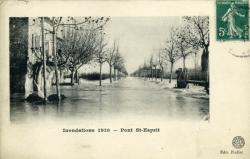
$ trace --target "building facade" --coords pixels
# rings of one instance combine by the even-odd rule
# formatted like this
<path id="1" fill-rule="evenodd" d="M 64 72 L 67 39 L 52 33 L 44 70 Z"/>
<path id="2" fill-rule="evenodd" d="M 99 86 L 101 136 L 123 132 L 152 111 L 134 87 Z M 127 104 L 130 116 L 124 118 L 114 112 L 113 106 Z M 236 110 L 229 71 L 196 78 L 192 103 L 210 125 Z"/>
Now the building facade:
<path id="1" fill-rule="evenodd" d="M 10 93 L 24 93 L 26 98 L 29 94 L 36 93 L 43 98 L 43 96 L 43 67 L 42 44 L 42 31 L 41 18 L 37 17 L 27 17 L 21 18 L 11 17 L 10 20 L 10 76 Z M 46 86 L 47 90 L 51 90 L 53 81 L 55 81 L 54 64 L 53 59 L 54 57 L 52 53 L 53 46 L 53 42 L 52 37 L 53 37 L 52 30 L 53 32 L 52 22 L 50 18 L 46 17 L 44 19 L 44 48 L 46 60 Z M 59 33 L 57 38 L 60 39 L 61 34 Z"/>

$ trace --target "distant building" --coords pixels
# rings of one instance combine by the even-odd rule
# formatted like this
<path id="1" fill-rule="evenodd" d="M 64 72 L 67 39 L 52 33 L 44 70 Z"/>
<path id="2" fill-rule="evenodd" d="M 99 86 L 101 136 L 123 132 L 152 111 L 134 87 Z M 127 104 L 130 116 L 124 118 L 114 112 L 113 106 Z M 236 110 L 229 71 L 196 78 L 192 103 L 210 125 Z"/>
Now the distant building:
<path id="1" fill-rule="evenodd" d="M 154 67 L 151 68 L 150 66 L 145 66 L 141 68 L 139 68 L 135 73 L 134 71 L 133 76 L 142 77 L 147 77 L 152 78 L 152 77 L 156 78 L 155 77 L 159 78 L 161 75 L 161 71 L 162 73 L 161 68 L 160 70 L 157 66 L 156 68 Z"/>

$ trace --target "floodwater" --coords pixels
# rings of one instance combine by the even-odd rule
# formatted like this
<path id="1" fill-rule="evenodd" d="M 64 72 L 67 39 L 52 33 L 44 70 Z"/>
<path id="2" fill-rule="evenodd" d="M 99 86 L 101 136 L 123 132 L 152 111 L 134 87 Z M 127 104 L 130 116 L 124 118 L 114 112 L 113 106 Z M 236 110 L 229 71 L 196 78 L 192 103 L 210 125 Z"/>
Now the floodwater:
<path id="1" fill-rule="evenodd" d="M 201 120 L 209 114 L 209 100 L 205 99 L 194 98 L 182 95 L 178 89 L 170 88 L 162 88 L 154 82 L 146 81 L 145 80 L 133 77 L 128 77 L 121 80 L 109 84 L 109 80 L 104 80 L 102 87 L 98 86 L 98 81 L 93 82 L 81 81 L 80 85 L 70 86 L 62 86 L 61 91 L 67 98 L 59 104 L 34 105 L 22 100 L 22 95 L 13 95 L 11 98 L 10 117 L 11 121 L 16 123 L 43 120 L 64 121 L 71 120 L 89 120 L 93 121 L 98 120 L 100 121 L 105 120 L 120 120 L 150 119 L 173 120 Z"/>

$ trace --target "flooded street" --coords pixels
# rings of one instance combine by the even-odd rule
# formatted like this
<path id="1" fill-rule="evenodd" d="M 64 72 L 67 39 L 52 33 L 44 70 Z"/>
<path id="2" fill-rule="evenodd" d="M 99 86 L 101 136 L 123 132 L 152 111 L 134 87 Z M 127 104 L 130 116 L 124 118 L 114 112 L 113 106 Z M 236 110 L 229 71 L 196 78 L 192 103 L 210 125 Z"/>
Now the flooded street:
<path id="1" fill-rule="evenodd" d="M 109 84 L 109 80 L 104 80 L 102 87 L 98 86 L 98 81 L 93 82 L 91 81 L 81 81 L 80 85 L 70 86 L 62 86 L 61 91 L 67 98 L 59 104 L 33 105 L 20 99 L 20 95 L 11 98 L 10 116 L 11 121 L 16 123 L 43 120 L 61 121 L 62 122 L 69 120 L 89 120 L 93 121 L 112 120 L 128 120 L 145 119 L 152 120 L 150 119 L 173 120 L 202 120 L 209 112 L 209 100 L 194 98 L 182 95 L 180 90 L 172 88 L 162 88 L 154 82 L 133 77 L 129 77 L 118 81 L 113 82 L 113 84 Z"/>

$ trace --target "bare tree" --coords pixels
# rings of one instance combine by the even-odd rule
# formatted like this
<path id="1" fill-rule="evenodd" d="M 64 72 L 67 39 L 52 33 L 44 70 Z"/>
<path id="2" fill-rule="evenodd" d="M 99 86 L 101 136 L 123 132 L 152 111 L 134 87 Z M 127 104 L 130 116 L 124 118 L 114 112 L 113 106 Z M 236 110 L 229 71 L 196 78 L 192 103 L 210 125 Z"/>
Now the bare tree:
<path id="1" fill-rule="evenodd" d="M 109 19 L 110 18 L 99 17 L 101 18 L 95 18 L 89 17 L 81 18 L 81 20 L 80 22 L 76 22 L 75 18 L 71 17 L 66 18 L 60 17 L 54 17 L 48 18 L 50 17 L 44 17 L 43 19 L 50 22 L 52 29 L 53 30 L 45 30 L 48 31 L 52 34 L 52 47 L 53 61 L 55 70 L 56 84 L 56 92 L 58 101 L 60 101 L 61 95 L 59 85 L 60 81 L 59 80 L 58 67 L 60 67 L 58 58 L 59 50 L 57 46 L 57 37 L 59 28 L 62 28 L 66 26 L 69 27 L 76 29 L 81 28 L 80 25 L 90 26 L 91 25 L 97 27 L 94 29 L 100 29 L 102 30 L 104 25 L 106 24 Z M 73 23 L 67 23 L 71 20 L 75 22 Z M 61 66 L 65 64 L 66 63 L 61 63 Z M 44 43 L 44 40 L 41 42 Z"/>
<path id="2" fill-rule="evenodd" d="M 52 48 L 53 60 L 55 69 L 55 73 L 56 83 L 57 100 L 60 101 L 61 97 L 61 94 L 59 84 L 60 84 L 58 70 L 57 48 L 57 38 L 58 30 L 62 22 L 62 17 L 56 17 L 48 18 L 46 17 L 48 20 L 49 18 L 51 23 L 52 29 L 53 30 L 49 32 L 52 33 Z"/>
<path id="3" fill-rule="evenodd" d="M 123 60 L 123 59 L 119 51 L 119 50 L 118 46 L 114 55 L 113 67 L 114 69 L 114 81 L 117 80 L 118 69 L 121 62 L 122 64 Z"/>
<path id="4" fill-rule="evenodd" d="M 47 101 L 47 96 L 46 81 L 46 59 L 45 50 L 44 35 L 45 35 L 44 32 L 44 17 L 41 17 L 41 26 L 42 42 L 42 48 L 41 52 L 42 50 L 42 54 L 43 60 L 42 58 L 43 64 L 43 87 L 44 99 L 46 103 Z M 33 44 L 33 41 L 32 42 Z"/>
<path id="5" fill-rule="evenodd" d="M 123 57 L 121 56 L 120 56 L 118 61 L 116 62 L 115 66 L 117 70 L 117 73 L 118 79 L 121 79 L 122 76 L 126 74 L 127 74 L 127 73 L 125 66 L 124 62 L 125 64 L 125 62 Z"/>
<path id="6" fill-rule="evenodd" d="M 189 43 L 193 45 L 195 48 L 199 47 L 203 49 L 202 57 L 201 61 L 202 71 L 208 71 L 208 65 L 209 43 L 209 17 L 205 16 L 198 16 L 192 17 L 186 16 L 188 17 L 183 17 L 184 21 L 188 22 L 187 23 L 189 34 Z"/>
<path id="7" fill-rule="evenodd" d="M 89 62 L 93 57 L 93 53 L 95 49 L 96 33 L 95 31 L 87 30 L 69 30 L 66 35 L 63 39 L 61 47 L 61 56 L 65 58 L 64 63 L 68 63 L 67 64 L 68 67 L 71 72 L 71 84 L 73 85 L 74 83 L 74 79 L 75 75 L 80 67 Z"/>
<path id="8" fill-rule="evenodd" d="M 115 62 L 115 56 L 117 51 L 118 53 L 118 47 L 116 46 L 116 42 L 114 41 L 113 47 L 108 50 L 106 60 L 109 65 L 109 73 L 110 83 L 112 83 L 112 68 Z"/>
<path id="9" fill-rule="evenodd" d="M 100 75 L 99 86 L 103 85 L 102 84 L 102 67 L 103 63 L 107 61 L 107 49 L 104 48 L 107 46 L 107 43 L 105 42 L 104 35 L 105 34 L 101 33 L 98 40 L 97 41 L 96 57 L 96 59 L 99 64 L 99 71 Z"/>
<path id="10" fill-rule="evenodd" d="M 176 49 L 176 45 L 174 37 L 175 30 L 172 28 L 170 32 L 170 35 L 169 40 L 166 41 L 166 45 L 164 49 L 163 53 L 165 53 L 163 57 L 164 57 L 165 60 L 169 61 L 171 65 L 170 68 L 170 76 L 169 83 L 171 83 L 173 71 L 173 68 L 175 63 L 180 57 L 180 56 L 177 51 Z"/>
<path id="11" fill-rule="evenodd" d="M 164 71 L 164 66 L 168 65 L 167 64 L 164 59 L 164 57 L 163 59 L 164 54 L 163 50 L 160 49 L 158 53 L 158 63 L 161 70 L 161 81 L 163 81 Z"/>
<path id="12" fill-rule="evenodd" d="M 186 62 L 185 64 L 187 56 L 191 54 L 192 52 L 192 45 L 187 41 L 189 40 L 188 37 L 188 32 L 186 30 L 188 29 L 183 26 L 181 27 L 180 27 L 176 30 L 176 34 L 174 40 L 175 38 L 176 48 L 178 51 L 181 58 L 182 56 L 183 62 L 183 71 L 186 67 Z"/>
<path id="13" fill-rule="evenodd" d="M 105 25 L 109 20 L 109 18 L 100 17 L 94 18 L 90 17 L 78 18 L 68 17 L 60 24 L 64 29 L 65 33 L 64 31 L 63 39 L 60 46 L 60 53 L 59 57 L 60 61 L 59 66 L 65 66 L 66 64 L 67 68 L 71 71 L 71 83 L 73 86 L 75 76 L 76 74 L 76 81 L 78 81 L 78 69 L 90 61 L 93 57 L 94 52 L 97 46 L 96 45 L 96 38 L 99 32 L 98 31 L 102 30 Z"/>
<path id="14" fill-rule="evenodd" d="M 151 78 L 153 81 L 153 68 L 154 64 L 153 57 L 153 53 L 150 57 L 149 64 L 150 64 Z"/>

